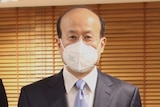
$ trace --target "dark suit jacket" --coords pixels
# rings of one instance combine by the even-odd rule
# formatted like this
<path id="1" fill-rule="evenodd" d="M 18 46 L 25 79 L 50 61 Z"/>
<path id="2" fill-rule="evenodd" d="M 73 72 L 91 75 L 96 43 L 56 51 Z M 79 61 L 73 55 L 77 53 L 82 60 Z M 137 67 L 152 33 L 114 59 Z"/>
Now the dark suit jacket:
<path id="1" fill-rule="evenodd" d="M 0 107 L 8 107 L 8 103 L 6 94 L 4 86 L 2 80 L 0 78 Z"/>
<path id="2" fill-rule="evenodd" d="M 44 79 L 27 86 L 23 87 L 21 90 L 21 92 L 19 100 L 18 107 L 69 107 L 67 106 L 66 91 L 64 85 L 64 78 L 63 80 L 62 70 L 60 73 L 50 77 Z M 98 76 L 96 90 L 93 107 L 141 107 L 141 102 L 139 92 L 137 88 L 136 87 L 125 82 L 110 76 L 102 73 L 99 70 L 98 72 Z"/>

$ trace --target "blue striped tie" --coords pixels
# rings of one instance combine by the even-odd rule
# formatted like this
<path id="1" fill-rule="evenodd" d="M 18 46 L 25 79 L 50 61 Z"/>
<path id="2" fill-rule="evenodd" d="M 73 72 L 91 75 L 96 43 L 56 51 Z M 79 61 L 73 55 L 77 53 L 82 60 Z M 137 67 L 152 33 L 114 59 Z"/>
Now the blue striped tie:
<path id="1" fill-rule="evenodd" d="M 76 86 L 78 90 L 78 92 L 75 99 L 74 106 L 75 107 L 88 107 L 88 106 L 85 95 L 84 91 L 84 87 L 86 83 L 85 82 L 84 80 L 79 80 L 76 82 Z"/>

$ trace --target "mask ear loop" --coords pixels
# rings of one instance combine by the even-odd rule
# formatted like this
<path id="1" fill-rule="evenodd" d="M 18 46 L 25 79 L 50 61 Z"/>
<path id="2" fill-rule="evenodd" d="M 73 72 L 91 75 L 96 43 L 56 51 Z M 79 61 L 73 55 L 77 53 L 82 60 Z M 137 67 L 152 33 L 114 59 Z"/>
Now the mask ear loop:
<path id="1" fill-rule="evenodd" d="M 64 46 L 61 39 L 59 39 L 61 45 L 64 51 Z M 64 63 L 66 65 L 64 66 L 70 67 L 68 65 Z"/>
<path id="2" fill-rule="evenodd" d="M 61 39 L 59 39 L 61 45 L 64 51 L 64 46 Z"/>
<path id="3" fill-rule="evenodd" d="M 100 47 L 102 41 L 102 37 L 98 45 L 97 50 L 98 51 Z"/>

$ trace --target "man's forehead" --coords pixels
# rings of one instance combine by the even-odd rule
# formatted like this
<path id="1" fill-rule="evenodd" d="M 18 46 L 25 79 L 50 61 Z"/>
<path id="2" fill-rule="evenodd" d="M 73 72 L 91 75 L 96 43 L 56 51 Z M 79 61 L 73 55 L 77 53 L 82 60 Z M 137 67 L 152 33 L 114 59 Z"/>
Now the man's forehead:
<path id="1" fill-rule="evenodd" d="M 97 18 L 99 18 L 98 15 L 97 15 L 93 12 L 90 10 L 86 8 L 75 8 L 73 9 L 72 9 L 68 11 L 65 13 L 64 14 L 62 17 L 62 19 L 67 17 L 75 15 L 82 16 L 86 15 L 91 16 Z"/>

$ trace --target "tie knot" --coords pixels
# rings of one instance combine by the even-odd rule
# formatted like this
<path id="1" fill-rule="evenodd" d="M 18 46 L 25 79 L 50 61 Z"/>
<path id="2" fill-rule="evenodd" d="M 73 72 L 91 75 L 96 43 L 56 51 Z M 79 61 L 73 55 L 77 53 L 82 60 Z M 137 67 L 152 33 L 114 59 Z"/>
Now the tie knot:
<path id="1" fill-rule="evenodd" d="M 82 90 L 83 89 L 85 84 L 86 84 L 84 80 L 78 80 L 76 83 L 76 87 L 80 90 Z"/>

